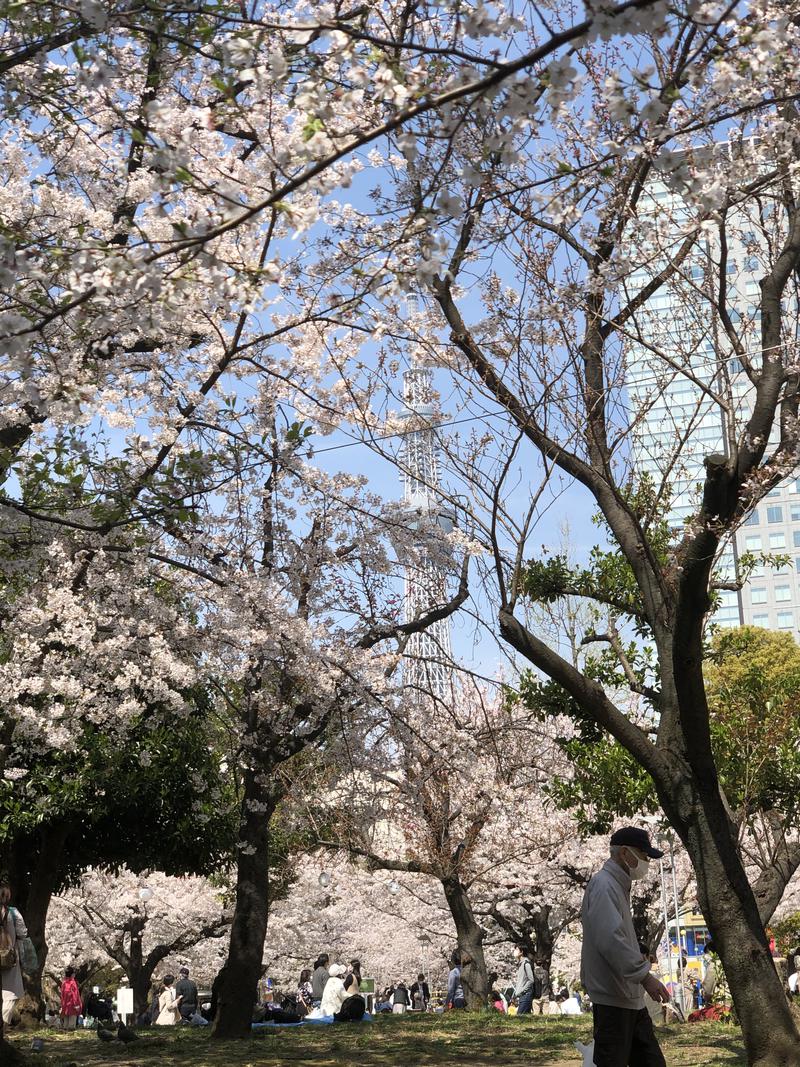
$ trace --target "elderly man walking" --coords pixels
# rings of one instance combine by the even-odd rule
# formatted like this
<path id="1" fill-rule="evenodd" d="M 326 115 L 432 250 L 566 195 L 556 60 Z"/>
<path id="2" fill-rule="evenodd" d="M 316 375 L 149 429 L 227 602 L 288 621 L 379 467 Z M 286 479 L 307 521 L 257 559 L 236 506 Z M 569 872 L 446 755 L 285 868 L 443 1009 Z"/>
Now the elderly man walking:
<path id="1" fill-rule="evenodd" d="M 670 997 L 663 984 L 650 971 L 650 962 L 641 955 L 631 915 L 630 896 L 632 881 L 646 876 L 651 858 L 660 858 L 662 854 L 652 846 L 648 833 L 643 829 L 628 827 L 615 831 L 610 840 L 610 857 L 590 881 L 585 891 L 582 908 L 583 941 L 580 977 L 593 1005 L 595 1067 L 667 1067 L 643 999 L 646 991 L 653 1000 L 666 1003 Z"/>

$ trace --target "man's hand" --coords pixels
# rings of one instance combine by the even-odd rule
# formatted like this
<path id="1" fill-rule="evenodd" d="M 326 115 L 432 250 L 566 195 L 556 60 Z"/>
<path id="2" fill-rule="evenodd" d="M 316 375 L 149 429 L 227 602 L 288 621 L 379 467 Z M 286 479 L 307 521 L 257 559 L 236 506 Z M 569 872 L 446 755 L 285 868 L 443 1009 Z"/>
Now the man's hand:
<path id="1" fill-rule="evenodd" d="M 654 1001 L 661 1003 L 668 1003 L 671 999 L 668 991 L 661 981 L 653 973 L 648 973 L 642 984 L 645 990 Z"/>

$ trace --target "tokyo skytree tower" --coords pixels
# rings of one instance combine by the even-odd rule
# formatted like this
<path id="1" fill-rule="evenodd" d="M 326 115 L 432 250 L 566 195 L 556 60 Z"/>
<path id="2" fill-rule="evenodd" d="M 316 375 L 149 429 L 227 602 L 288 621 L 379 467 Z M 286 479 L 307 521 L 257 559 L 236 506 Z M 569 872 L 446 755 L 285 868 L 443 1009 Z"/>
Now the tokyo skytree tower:
<path id="1" fill-rule="evenodd" d="M 404 501 L 408 527 L 412 530 L 420 530 L 435 522 L 446 534 L 453 531 L 455 523 L 454 511 L 438 499 L 439 477 L 438 454 L 434 426 L 437 416 L 431 370 L 414 368 L 405 372 L 403 378 L 403 402 L 410 429 L 405 433 L 403 458 Z M 428 695 L 440 699 L 450 696 L 452 690 L 451 643 L 450 620 L 446 618 L 435 622 L 422 632 L 411 635 L 406 647 L 403 677 L 405 686 L 422 696 Z M 444 560 L 431 559 L 419 539 L 417 558 L 405 566 L 405 612 L 407 621 L 411 621 L 438 605 L 448 602 L 448 569 Z"/>

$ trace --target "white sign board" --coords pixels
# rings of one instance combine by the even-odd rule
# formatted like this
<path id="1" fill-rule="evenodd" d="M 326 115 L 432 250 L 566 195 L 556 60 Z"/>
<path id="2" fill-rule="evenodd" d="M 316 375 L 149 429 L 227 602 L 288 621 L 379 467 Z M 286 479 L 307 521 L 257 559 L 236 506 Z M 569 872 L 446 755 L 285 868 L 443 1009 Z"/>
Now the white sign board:
<path id="1" fill-rule="evenodd" d="M 121 1017 L 132 1016 L 134 1013 L 134 1006 L 133 989 L 128 986 L 120 986 L 117 991 L 117 1012 Z"/>

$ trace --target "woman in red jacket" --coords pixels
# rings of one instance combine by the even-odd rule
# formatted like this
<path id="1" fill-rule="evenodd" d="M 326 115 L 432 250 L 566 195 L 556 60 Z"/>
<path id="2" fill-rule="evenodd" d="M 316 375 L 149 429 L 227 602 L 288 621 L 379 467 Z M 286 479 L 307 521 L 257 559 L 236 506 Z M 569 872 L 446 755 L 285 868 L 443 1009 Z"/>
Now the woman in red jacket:
<path id="1" fill-rule="evenodd" d="M 83 1008 L 78 985 L 76 980 L 74 968 L 68 966 L 65 970 L 65 976 L 60 988 L 60 1011 L 63 1030 L 75 1030 L 78 1016 L 82 1014 Z"/>

